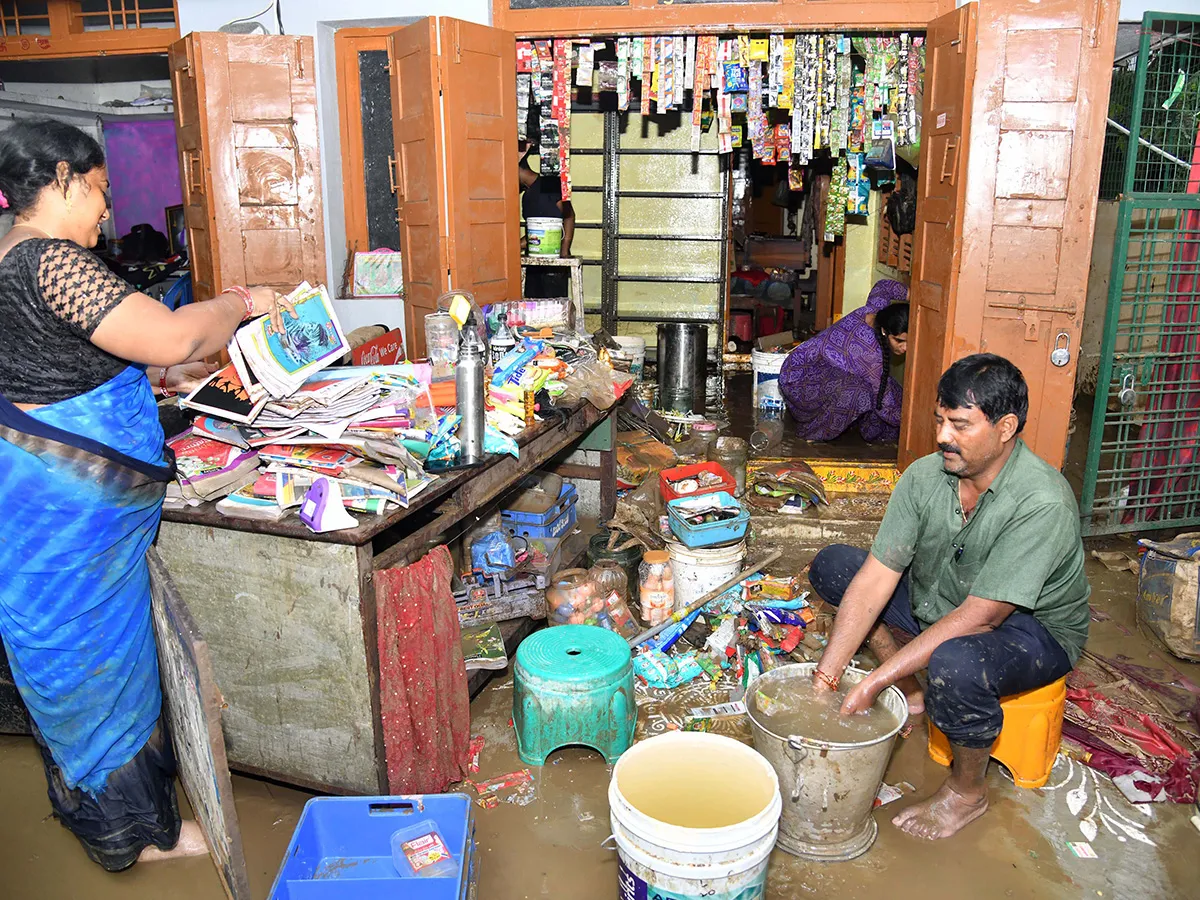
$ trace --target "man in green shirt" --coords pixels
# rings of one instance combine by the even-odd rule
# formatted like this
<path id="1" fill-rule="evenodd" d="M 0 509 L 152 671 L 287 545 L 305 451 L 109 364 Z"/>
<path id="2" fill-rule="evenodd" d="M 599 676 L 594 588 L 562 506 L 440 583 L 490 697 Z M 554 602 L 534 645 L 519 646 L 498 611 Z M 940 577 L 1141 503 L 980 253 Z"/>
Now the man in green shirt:
<path id="1" fill-rule="evenodd" d="M 1064 477 L 1035 455 L 1020 438 L 1028 410 L 1028 390 L 1022 374 L 1010 361 L 991 354 L 979 354 L 957 361 L 939 379 L 936 410 L 938 451 L 911 464 L 897 484 L 870 554 L 839 544 L 820 551 L 810 568 L 810 581 L 821 598 L 839 607 L 833 632 L 814 679 L 819 690 L 832 690 L 865 638 L 882 663 L 844 699 L 843 714 L 865 710 L 885 687 L 896 683 L 906 694 L 911 715 L 925 711 L 951 742 L 954 757 L 950 777 L 932 797 L 901 812 L 892 823 L 913 835 L 932 840 L 950 836 L 987 810 L 986 768 L 1003 720 L 999 698 L 1050 684 L 1070 672 L 1088 636 L 1089 610 L 1078 506 Z M 885 622 L 915 635 L 900 649 Z M 925 692 L 913 675 L 928 668 Z"/>

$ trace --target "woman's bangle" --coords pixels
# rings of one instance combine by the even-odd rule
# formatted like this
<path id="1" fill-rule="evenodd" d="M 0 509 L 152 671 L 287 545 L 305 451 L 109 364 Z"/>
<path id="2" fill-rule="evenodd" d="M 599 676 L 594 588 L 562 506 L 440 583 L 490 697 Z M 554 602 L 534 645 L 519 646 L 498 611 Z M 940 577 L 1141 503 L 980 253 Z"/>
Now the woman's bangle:
<path id="1" fill-rule="evenodd" d="M 241 321 L 249 320 L 254 314 L 254 302 L 253 297 L 247 288 L 241 286 L 233 285 L 221 292 L 233 294 L 241 299 L 245 307 L 245 313 Z"/>
<path id="2" fill-rule="evenodd" d="M 840 676 L 835 677 L 818 669 L 814 671 L 814 678 L 820 680 L 832 690 L 837 691 L 840 681 Z"/>
<path id="3" fill-rule="evenodd" d="M 159 381 L 159 386 L 161 394 L 164 398 L 175 396 L 174 392 L 169 390 L 166 383 L 168 367 L 163 366 L 161 369 Z"/>

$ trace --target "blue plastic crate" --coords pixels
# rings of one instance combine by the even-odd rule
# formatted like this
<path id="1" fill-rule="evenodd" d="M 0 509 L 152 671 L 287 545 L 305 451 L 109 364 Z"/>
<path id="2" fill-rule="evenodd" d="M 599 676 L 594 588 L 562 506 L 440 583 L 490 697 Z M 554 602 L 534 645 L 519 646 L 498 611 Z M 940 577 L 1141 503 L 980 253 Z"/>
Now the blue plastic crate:
<path id="1" fill-rule="evenodd" d="M 578 492 L 574 485 L 565 483 L 554 505 L 544 514 L 540 515 L 510 510 L 502 510 L 501 517 L 502 525 L 511 533 L 519 536 L 538 538 L 552 538 L 561 537 L 573 528 L 577 520 L 577 510 Z"/>
<path id="2" fill-rule="evenodd" d="M 314 798 L 306 803 L 271 892 L 269 900 L 365 900 L 386 897 L 402 897 L 406 900 L 467 900 L 475 897 L 476 870 L 473 811 L 470 798 L 463 794 Z M 459 866 L 456 877 L 420 877 L 399 874 L 393 862 L 390 841 L 393 832 L 426 819 L 433 820 Z"/>
<path id="3" fill-rule="evenodd" d="M 667 508 L 670 528 L 674 535 L 689 548 L 703 548 L 739 540 L 745 536 L 750 518 L 749 514 L 729 493 L 719 492 L 695 497 L 685 497 L 668 501 Z M 683 514 L 688 508 L 697 509 L 715 505 L 738 510 L 737 518 L 700 525 L 692 525 L 683 520 Z"/>

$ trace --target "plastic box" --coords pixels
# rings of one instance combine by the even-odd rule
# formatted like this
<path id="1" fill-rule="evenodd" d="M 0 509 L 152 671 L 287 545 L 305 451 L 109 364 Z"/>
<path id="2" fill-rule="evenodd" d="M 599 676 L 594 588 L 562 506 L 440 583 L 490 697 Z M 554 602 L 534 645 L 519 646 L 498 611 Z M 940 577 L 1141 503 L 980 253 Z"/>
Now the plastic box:
<path id="1" fill-rule="evenodd" d="M 406 900 L 469 900 L 477 895 L 474 826 L 471 799 L 463 794 L 435 795 L 314 798 L 306 803 L 271 891 L 269 900 L 371 900 L 382 897 L 402 897 Z M 420 877 L 409 874 L 401 875 L 392 860 L 391 834 L 424 821 L 433 820 L 456 861 L 456 874 L 451 877 Z"/>
<path id="2" fill-rule="evenodd" d="M 506 510 L 501 512 L 501 520 L 504 528 L 515 535 L 531 538 L 557 538 L 568 532 L 576 525 L 578 492 L 574 485 L 565 483 L 555 504 L 543 515 Z"/>
<path id="3" fill-rule="evenodd" d="M 750 518 L 749 514 L 732 495 L 726 492 L 699 496 L 693 495 L 669 501 L 667 505 L 669 523 L 672 533 L 688 548 L 702 548 L 739 540 L 745 537 Z M 737 518 L 700 525 L 692 525 L 684 521 L 683 516 L 689 508 L 702 508 L 715 505 L 738 510 Z"/>
<path id="4" fill-rule="evenodd" d="M 721 492 L 732 494 L 736 491 L 736 480 L 718 462 L 707 462 L 664 470 L 660 474 L 660 492 L 665 502 L 683 497 L 693 497 Z M 669 483 L 696 476 L 702 472 L 709 472 L 721 477 L 721 483 L 706 487 L 701 487 L 697 491 L 687 494 L 677 493 Z"/>

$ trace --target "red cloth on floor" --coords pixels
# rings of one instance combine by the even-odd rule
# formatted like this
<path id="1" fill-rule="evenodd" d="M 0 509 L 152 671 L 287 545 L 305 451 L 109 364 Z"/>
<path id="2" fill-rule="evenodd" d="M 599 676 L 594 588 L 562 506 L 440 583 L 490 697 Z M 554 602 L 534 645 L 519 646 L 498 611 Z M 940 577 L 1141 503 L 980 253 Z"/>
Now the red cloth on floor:
<path id="1" fill-rule="evenodd" d="M 439 793 L 467 776 L 470 734 L 469 696 L 458 617 L 451 589 L 452 560 L 444 545 L 406 568 L 381 570 L 375 574 L 380 680 L 380 703 L 386 755 L 389 791 L 394 794 Z"/>

